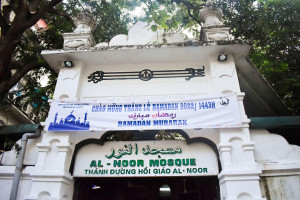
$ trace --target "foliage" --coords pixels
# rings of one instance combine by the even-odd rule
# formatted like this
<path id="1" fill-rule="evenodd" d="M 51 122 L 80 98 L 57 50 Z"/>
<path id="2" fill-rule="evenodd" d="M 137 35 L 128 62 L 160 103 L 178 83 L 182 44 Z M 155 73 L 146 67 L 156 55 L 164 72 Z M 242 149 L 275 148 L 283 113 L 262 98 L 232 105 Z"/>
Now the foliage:
<path id="1" fill-rule="evenodd" d="M 155 139 L 158 140 L 185 140 L 185 138 L 179 133 L 175 131 L 170 132 L 170 131 L 161 130 L 155 135 Z"/>
<path id="2" fill-rule="evenodd" d="M 144 21 L 155 23 L 150 28 L 154 31 L 161 29 L 179 32 L 186 29 L 193 33 L 196 40 L 201 38 L 199 15 L 199 10 L 204 6 L 206 1 L 194 0 L 141 0 L 125 1 L 121 0 L 101 1 L 70 0 L 66 3 L 61 0 L 32 0 L 16 1 L 12 0 L 1 12 L 0 21 L 1 32 L 0 39 L 0 100 L 3 100 L 8 91 L 27 74 L 26 80 L 27 84 L 21 91 L 15 91 L 14 94 L 18 94 L 15 103 L 32 104 L 35 112 L 46 111 L 49 106 L 47 101 L 53 93 L 56 75 L 52 71 L 40 55 L 41 51 L 47 49 L 61 49 L 63 43 L 62 32 L 72 32 L 74 27 L 71 18 L 76 16 L 87 5 L 91 6 L 93 14 L 99 25 L 94 32 L 96 42 L 108 42 L 115 34 L 127 34 L 128 25 L 133 24 L 138 18 L 129 16 L 128 12 L 133 10 L 137 7 L 143 6 L 145 13 Z M 249 56 L 253 62 L 294 114 L 300 114 L 300 105 L 299 58 L 300 2 L 295 0 L 218 0 L 216 2 L 223 10 L 225 23 L 233 28 L 233 34 L 236 39 L 249 40 L 254 44 Z M 45 19 L 48 28 L 31 31 L 30 28 L 40 19 Z M 48 86 L 44 87 L 39 86 L 39 81 L 45 74 L 50 74 L 50 81 Z M 17 15 L 13 19 L 9 18 L 11 11 Z"/>
<path id="3" fill-rule="evenodd" d="M 145 11 L 146 15 L 143 20 L 149 23 L 152 22 L 156 23 L 150 27 L 154 32 L 158 29 L 171 30 L 177 32 L 181 32 L 184 30 L 188 30 L 193 34 L 195 38 L 200 38 L 200 29 L 201 23 L 199 20 L 199 10 L 205 5 L 205 1 L 193 0 L 170 0 L 166 1 L 160 0 L 157 1 L 153 0 L 141 0 L 142 4 L 146 5 Z"/>
<path id="4" fill-rule="evenodd" d="M 26 7 L 22 2 L 12 1 L 8 6 L 4 6 L 0 18 L 2 20 L 0 24 L 1 29 L 0 48 L 0 88 L 1 103 L 4 104 L 4 97 L 9 90 L 24 77 L 25 81 L 22 82 L 26 84 L 20 91 L 13 91 L 14 94 L 18 94 L 14 101 L 15 105 L 30 104 L 34 108 L 33 111 L 37 114 L 46 111 L 49 107 L 48 100 L 53 93 L 55 84 L 55 73 L 50 68 L 40 55 L 42 50 L 61 49 L 63 44 L 62 32 L 72 32 L 74 26 L 71 17 L 74 17 L 88 5 L 91 6 L 94 16 L 99 25 L 96 29 L 94 34 L 96 42 L 107 42 L 115 35 L 122 33 L 126 34 L 129 18 L 121 12 L 120 5 L 115 4 L 104 1 L 99 2 L 79 1 L 77 0 L 64 3 L 60 1 L 53 0 L 48 4 L 44 1 L 39 2 L 39 5 L 33 6 L 39 1 L 27 1 Z M 20 15 L 28 15 L 28 21 L 36 16 L 31 11 L 32 7 L 36 7 L 37 12 L 47 6 L 50 6 L 44 14 L 39 15 L 47 24 L 47 28 L 41 28 L 34 31 L 30 30 L 31 27 L 39 18 L 23 29 L 17 28 L 24 26 L 18 20 Z M 48 86 L 42 88 L 39 83 L 41 79 L 46 75 L 50 76 Z M 2 53 L 8 51 L 2 45 L 10 43 L 10 53 L 6 56 Z M 12 19 L 8 19 L 7 14 L 13 12 L 17 15 Z M 12 39 L 6 35 L 10 33 L 19 36 Z M 15 40 L 15 44 L 10 40 Z M 48 5 L 52 2 L 54 5 Z M 12 20 L 11 24 L 8 20 Z M 3 12 L 6 10 L 10 12 Z"/>
<path id="5" fill-rule="evenodd" d="M 72 19 L 88 5 L 91 6 L 94 16 L 99 25 L 96 29 L 94 36 L 97 43 L 102 42 L 107 42 L 115 35 L 122 33 L 127 34 L 127 25 L 129 22 L 129 17 L 120 11 L 120 6 L 129 6 L 118 3 L 119 1 L 112 3 L 107 3 L 106 1 L 96 2 L 73 0 L 66 2 L 59 0 L 42 0 L 25 0 L 23 1 L 8 1 L 8 5 L 3 6 L 0 14 L 0 26 L 1 30 L 0 41 L 0 108 L 11 103 L 7 101 L 6 97 L 12 87 L 22 80 L 23 85 L 22 89 L 15 91 L 11 91 L 9 94 L 15 97 L 13 103 L 21 109 L 30 104 L 33 108 L 33 112 L 37 115 L 43 114 L 40 119 L 42 122 L 46 117 L 49 106 L 48 101 L 53 95 L 56 79 L 56 75 L 40 55 L 42 50 L 61 49 L 63 45 L 63 40 L 62 33 L 67 32 L 72 32 L 74 28 Z M 43 19 L 47 23 L 47 28 L 42 28 L 32 29 L 39 19 Z M 48 86 L 42 87 L 39 82 L 45 76 L 49 76 Z M 5 140 L 6 150 L 10 145 L 10 141 L 16 141 L 15 138 L 7 136 Z M 12 12 L 15 14 L 14 18 L 10 18 Z"/>
<path id="6" fill-rule="evenodd" d="M 26 75 L 30 71 L 46 65 L 39 60 L 41 60 L 39 55 L 40 49 L 43 45 L 39 45 L 39 41 L 35 40 L 39 37 L 35 34 L 31 34 L 29 30 L 32 26 L 36 24 L 39 19 L 44 18 L 53 10 L 58 11 L 53 8 L 62 1 L 57 0 L 47 1 L 39 1 L 35 0 L 33 1 L 9 1 L 8 5 L 4 6 L 1 11 L 0 20 L 1 33 L 0 42 L 0 95 L 3 99 L 5 93 L 12 87 L 21 80 L 22 77 Z M 16 13 L 14 17 L 10 17 L 12 13 Z"/>
<path id="7" fill-rule="evenodd" d="M 108 135 L 105 139 L 105 141 L 133 141 L 135 140 L 135 136 L 132 131 L 113 131 L 115 132 L 110 132 L 112 133 Z"/>
<path id="8" fill-rule="evenodd" d="M 105 141 L 126 141 L 145 140 L 185 140 L 185 138 L 179 133 L 175 131 L 161 130 L 143 130 L 141 131 L 117 131 L 109 132 L 108 136 L 105 139 Z"/>
<path id="9" fill-rule="evenodd" d="M 233 27 L 233 34 L 235 38 L 251 40 L 253 44 L 249 57 L 255 65 L 283 100 L 290 110 L 296 115 L 300 115 L 300 73 L 299 69 L 300 63 L 299 55 L 300 45 L 300 1 L 294 0 L 261 0 L 257 1 L 251 0 L 227 0 L 220 1 L 225 17 L 225 23 Z"/>
<path id="10" fill-rule="evenodd" d="M 2 151 L 8 151 L 12 149 L 13 148 L 16 153 L 16 156 L 18 156 L 19 152 L 21 149 L 20 145 L 17 143 L 16 142 L 16 141 L 21 138 L 20 137 L 15 135 L 0 135 L 0 148 L 1 146 L 0 155 Z"/>
<path id="11" fill-rule="evenodd" d="M 94 32 L 95 41 L 98 43 L 101 42 L 109 42 L 112 37 L 119 34 L 127 34 L 127 28 L 128 30 L 127 24 L 129 24 L 130 20 L 129 16 L 122 13 L 120 7 L 116 4 L 112 3 L 108 3 L 105 1 L 101 1 L 101 5 L 95 2 L 93 2 L 90 4 L 92 8 L 92 12 L 96 19 L 98 24 L 99 24 Z"/>
<path id="12" fill-rule="evenodd" d="M 249 56 L 252 61 L 281 98 L 294 115 L 300 115 L 300 79 L 299 60 L 300 41 L 299 37 L 300 33 L 300 1 L 293 0 L 218 0 L 214 3 L 222 8 L 224 15 L 223 19 L 225 24 L 233 28 L 232 33 L 236 39 L 251 41 L 253 46 Z M 147 22 L 154 21 L 157 25 L 151 27 L 154 32 L 158 27 L 179 31 L 183 29 L 187 29 L 192 32 L 195 38 L 201 39 L 201 31 L 198 30 L 201 23 L 199 20 L 199 11 L 204 5 L 205 1 L 193 0 L 170 0 L 166 1 L 142 0 L 147 6 L 146 17 Z"/>

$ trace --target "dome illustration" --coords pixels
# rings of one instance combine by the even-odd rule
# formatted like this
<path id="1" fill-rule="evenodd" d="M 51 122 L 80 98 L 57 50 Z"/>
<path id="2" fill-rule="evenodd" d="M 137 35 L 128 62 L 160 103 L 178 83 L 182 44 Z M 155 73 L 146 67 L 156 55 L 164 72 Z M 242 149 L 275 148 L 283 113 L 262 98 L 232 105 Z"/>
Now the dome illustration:
<path id="1" fill-rule="evenodd" d="M 84 130 L 89 130 L 90 126 L 90 124 L 88 120 L 87 122 L 87 117 L 88 113 L 86 112 L 84 116 L 84 121 L 80 121 L 80 117 L 78 117 L 77 121 L 75 115 L 73 115 L 74 109 L 65 119 L 61 118 L 61 119 L 58 123 L 57 121 L 58 111 L 55 115 L 54 121 L 50 123 L 49 128 L 48 126 L 48 131 L 65 131 Z"/>
<path id="2" fill-rule="evenodd" d="M 65 119 L 65 121 L 70 122 L 75 121 L 76 117 L 72 114 L 74 111 L 72 111 L 70 115 L 68 115 Z"/>

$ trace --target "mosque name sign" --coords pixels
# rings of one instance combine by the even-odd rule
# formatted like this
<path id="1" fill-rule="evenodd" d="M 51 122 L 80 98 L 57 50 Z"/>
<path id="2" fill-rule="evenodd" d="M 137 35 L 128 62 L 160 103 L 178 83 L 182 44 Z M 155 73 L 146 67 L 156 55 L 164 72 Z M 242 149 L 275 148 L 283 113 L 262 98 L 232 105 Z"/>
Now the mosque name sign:
<path id="1" fill-rule="evenodd" d="M 62 101 L 52 101 L 51 108 L 46 123 L 46 130 L 51 131 L 91 131 L 122 130 L 177 129 L 208 128 L 228 128 L 241 127 L 241 122 L 238 103 L 236 95 L 222 95 L 211 97 L 196 96 L 182 97 L 157 97 L 149 98 L 145 97 L 104 99 L 90 100 Z"/>
<path id="2" fill-rule="evenodd" d="M 76 157 L 74 168 L 73 175 L 79 177 L 112 177 L 119 176 L 124 177 L 141 176 L 199 176 L 218 175 L 218 165 L 215 153 L 208 145 L 202 143 L 198 143 L 187 145 L 185 141 L 140 141 L 138 142 L 107 142 L 102 146 L 95 144 L 91 144 L 81 148 Z"/>

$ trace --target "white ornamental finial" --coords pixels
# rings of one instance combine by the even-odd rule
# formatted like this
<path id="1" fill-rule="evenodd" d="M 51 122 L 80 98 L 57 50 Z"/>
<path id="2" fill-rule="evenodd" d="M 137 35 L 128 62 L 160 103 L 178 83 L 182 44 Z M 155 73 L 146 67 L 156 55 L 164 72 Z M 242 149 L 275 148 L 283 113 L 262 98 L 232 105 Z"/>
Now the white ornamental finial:
<path id="1" fill-rule="evenodd" d="M 76 29 L 71 33 L 65 33 L 63 34 L 64 40 L 64 48 L 68 49 L 69 48 L 76 48 L 91 47 L 95 45 L 95 42 L 93 37 L 92 32 L 96 27 L 97 24 L 96 21 L 91 13 L 89 8 L 85 8 L 83 12 L 79 13 L 74 20 L 74 24 L 76 25 Z"/>
<path id="2" fill-rule="evenodd" d="M 208 7 L 213 5 L 213 1 L 211 0 L 207 0 L 206 3 L 207 8 Z"/>
<path id="3" fill-rule="evenodd" d="M 211 0 L 207 0 L 206 2 L 206 6 L 201 9 L 200 12 L 200 21 L 204 23 L 203 26 L 205 27 L 214 26 L 223 25 L 222 20 L 222 16 L 223 14 L 221 9 L 213 5 L 213 1 Z"/>
<path id="4" fill-rule="evenodd" d="M 90 7 L 86 7 L 88 8 L 85 8 L 84 12 L 79 13 L 74 20 L 75 26 L 76 24 L 76 29 L 73 31 L 76 33 L 89 33 L 93 31 L 96 27 L 96 21 L 93 17 L 90 11 Z"/>
<path id="5" fill-rule="evenodd" d="M 215 5 L 214 4 L 213 0 L 207 0 L 206 3 L 205 7 L 204 7 L 200 10 L 200 14 L 199 14 L 201 22 L 203 22 L 202 31 L 203 29 L 203 35 L 202 40 L 205 42 L 217 41 L 226 40 L 230 40 L 230 27 L 225 27 L 222 22 L 222 14 L 223 16 L 222 10 Z"/>
<path id="6" fill-rule="evenodd" d="M 92 13 L 92 11 L 91 6 L 86 5 L 85 7 L 84 5 L 84 11 L 91 13 Z"/>

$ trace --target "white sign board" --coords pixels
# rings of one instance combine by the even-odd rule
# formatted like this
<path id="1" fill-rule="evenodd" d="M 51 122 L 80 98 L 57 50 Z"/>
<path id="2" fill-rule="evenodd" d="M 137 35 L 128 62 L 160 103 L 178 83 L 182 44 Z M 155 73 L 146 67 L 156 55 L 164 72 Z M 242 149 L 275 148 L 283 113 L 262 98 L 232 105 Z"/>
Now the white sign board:
<path id="1" fill-rule="evenodd" d="M 82 131 L 105 130 L 128 130 L 173 129 L 211 128 L 228 128 L 241 127 L 241 121 L 237 99 L 236 95 L 220 95 L 222 96 L 206 97 L 195 96 L 187 97 L 156 97 L 122 98 L 72 101 L 56 101 L 52 102 L 50 111 L 46 123 L 46 130 L 51 131 L 74 131 L 78 130 Z"/>
<path id="2" fill-rule="evenodd" d="M 140 141 L 136 142 L 132 141 L 128 142 L 106 142 L 103 146 L 96 144 L 90 144 L 83 147 L 77 153 L 73 172 L 73 176 L 78 177 L 137 177 L 170 176 L 203 176 L 216 175 L 219 173 L 217 157 L 211 147 L 203 143 L 196 143 L 188 145 L 187 146 L 186 141 Z"/>

